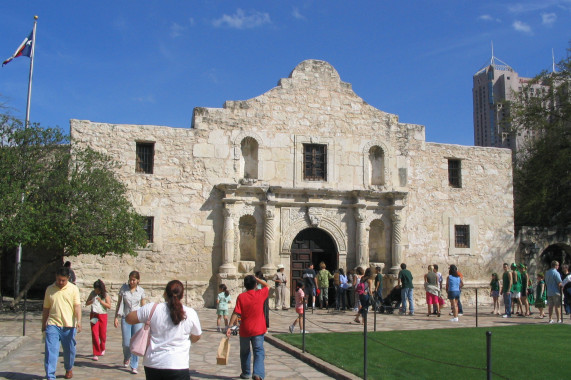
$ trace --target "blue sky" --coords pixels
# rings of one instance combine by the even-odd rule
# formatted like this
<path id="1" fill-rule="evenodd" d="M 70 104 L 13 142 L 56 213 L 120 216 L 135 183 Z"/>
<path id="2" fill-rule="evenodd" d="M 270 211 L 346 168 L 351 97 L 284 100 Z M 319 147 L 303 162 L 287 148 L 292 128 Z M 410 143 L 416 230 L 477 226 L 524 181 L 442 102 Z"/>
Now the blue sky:
<path id="1" fill-rule="evenodd" d="M 5 0 L 0 3 L 0 61 L 8 58 L 32 29 L 34 15 L 39 15 L 32 98 L 31 120 L 45 126 L 58 126 L 69 132 L 69 119 L 85 119 L 99 122 L 156 125 L 190 128 L 193 107 L 222 107 L 224 101 L 249 99 L 268 91 L 305 59 L 327 60 L 366 102 L 383 111 L 399 115 L 400 122 L 425 125 L 427 141 L 473 145 L 472 98 L 472 75 L 490 61 L 492 40 L 495 56 L 512 66 L 522 76 L 533 76 L 551 67 L 553 50 L 557 61 L 565 57 L 571 40 L 571 0 L 493 1 L 453 0 L 431 1 L 270 1 L 164 1 L 126 0 L 75 1 Z M 30 59 L 21 56 L 0 69 L 0 101 L 17 116 L 24 118 Z"/>

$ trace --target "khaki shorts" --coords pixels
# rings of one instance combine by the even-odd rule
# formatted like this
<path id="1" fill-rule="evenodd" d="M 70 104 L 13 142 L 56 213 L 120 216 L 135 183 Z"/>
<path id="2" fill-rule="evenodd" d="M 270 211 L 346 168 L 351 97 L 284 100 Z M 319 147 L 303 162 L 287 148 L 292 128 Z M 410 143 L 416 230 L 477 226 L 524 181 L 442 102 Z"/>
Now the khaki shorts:
<path id="1" fill-rule="evenodd" d="M 548 306 L 560 306 L 561 304 L 561 295 L 554 295 L 552 296 L 547 296 Z"/>
<path id="2" fill-rule="evenodd" d="M 519 292 L 511 292 L 511 298 L 513 299 L 517 299 L 521 298 L 521 293 Z"/>

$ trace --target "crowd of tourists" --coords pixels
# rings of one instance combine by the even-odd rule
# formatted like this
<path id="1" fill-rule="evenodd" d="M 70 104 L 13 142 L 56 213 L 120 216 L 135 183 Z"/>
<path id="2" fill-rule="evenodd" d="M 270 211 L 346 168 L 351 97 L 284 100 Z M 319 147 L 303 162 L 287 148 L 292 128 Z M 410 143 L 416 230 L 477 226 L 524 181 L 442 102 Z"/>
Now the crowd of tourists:
<path id="1" fill-rule="evenodd" d="M 184 294 L 184 285 L 176 279 L 166 285 L 162 303 L 147 302 L 145 291 L 140 285 L 140 273 L 133 270 L 119 290 L 113 326 L 121 329 L 123 364 L 133 374 L 138 374 L 139 356 L 132 352 L 131 340 L 147 323 L 150 339 L 142 360 L 146 379 L 190 379 L 189 356 L 191 344 L 197 342 L 203 333 L 195 310 L 180 303 Z M 383 299 L 383 277 L 380 267 L 344 271 L 341 267 L 331 273 L 322 261 L 316 273 L 312 263 L 303 271 L 302 279 L 296 283 L 294 296 L 296 317 L 289 327 L 291 334 L 297 330 L 307 333 L 303 316 L 308 309 L 331 307 L 339 311 L 352 310 L 355 314 L 353 323 L 363 323 L 370 308 L 406 315 L 415 315 L 413 276 L 405 263 L 401 263 L 396 285 Z M 504 264 L 501 277 L 493 272 L 490 284 L 490 296 L 493 302 L 493 313 L 508 319 L 515 315 L 523 317 L 532 316 L 532 306 L 538 309 L 537 318 L 544 319 L 547 306 L 549 323 L 562 323 L 563 313 L 561 307 L 564 295 L 565 314 L 571 314 L 571 275 L 567 264 L 563 265 L 560 274 L 558 261 L 553 261 L 549 270 L 544 273 L 537 273 L 535 286 L 524 264 Z M 269 285 L 262 272 L 244 277 L 245 291 L 237 296 L 234 304 L 227 286 L 221 283 L 216 301 L 217 330 L 225 333 L 229 339 L 235 333 L 239 334 L 241 371 L 240 378 L 264 379 L 265 375 L 264 360 L 264 336 L 269 326 Z M 42 317 L 42 331 L 45 335 L 45 356 L 44 363 L 47 379 L 54 379 L 61 345 L 66 379 L 72 379 L 76 348 L 75 337 L 82 329 L 80 294 L 70 264 L 56 270 L 56 281 L 46 289 Z M 438 264 L 429 265 L 424 277 L 427 309 L 427 316 L 435 315 L 440 318 L 446 298 L 450 301 L 450 321 L 455 322 L 463 315 L 461 296 L 464 280 L 456 265 L 450 265 L 446 278 L 439 272 Z M 112 306 L 110 296 L 103 281 L 98 278 L 84 305 L 91 307 L 89 322 L 91 329 L 93 361 L 106 354 L 107 316 Z M 279 265 L 277 272 L 271 279 L 275 285 L 275 310 L 289 310 L 289 299 L 283 265 Z M 334 301 L 329 299 L 330 280 L 335 293 Z M 504 313 L 500 314 L 500 298 L 504 303 Z M 229 305 L 234 305 L 233 312 L 229 313 Z"/>
<path id="2" fill-rule="evenodd" d="M 504 312 L 501 317 L 510 318 L 514 315 L 522 317 L 528 317 L 532 315 L 532 307 L 537 308 L 538 312 L 537 318 L 541 319 L 545 318 L 544 308 L 548 307 L 548 323 L 563 323 L 563 317 L 562 304 L 566 314 L 571 315 L 571 275 L 569 271 L 569 265 L 565 264 L 561 267 L 561 272 L 558 270 L 560 266 L 559 262 L 554 260 L 550 265 L 550 269 L 544 273 L 536 273 L 535 292 L 533 283 L 525 264 L 504 263 L 501 281 L 496 273 L 492 273 L 492 279 L 490 284 L 494 307 L 493 313 L 500 315 L 499 295 L 503 297 L 504 305 Z"/>

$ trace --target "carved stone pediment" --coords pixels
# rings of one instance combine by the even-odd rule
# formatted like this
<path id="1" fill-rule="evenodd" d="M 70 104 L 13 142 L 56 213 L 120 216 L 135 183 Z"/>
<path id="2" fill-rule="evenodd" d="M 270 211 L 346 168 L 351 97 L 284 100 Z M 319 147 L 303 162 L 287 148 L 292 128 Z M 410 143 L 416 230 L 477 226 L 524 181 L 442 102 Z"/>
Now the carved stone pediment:
<path id="1" fill-rule="evenodd" d="M 314 227 L 318 227 L 320 223 L 324 213 L 322 208 L 318 207 L 308 207 L 307 212 L 308 218 L 309 216 L 310 224 Z"/>

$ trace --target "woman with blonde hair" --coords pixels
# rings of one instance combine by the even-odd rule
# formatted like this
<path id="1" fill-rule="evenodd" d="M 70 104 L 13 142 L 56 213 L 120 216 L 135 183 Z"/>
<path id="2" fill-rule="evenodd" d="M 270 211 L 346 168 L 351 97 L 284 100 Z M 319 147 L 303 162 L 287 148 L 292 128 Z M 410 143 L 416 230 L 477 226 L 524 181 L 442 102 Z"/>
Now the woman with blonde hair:
<path id="1" fill-rule="evenodd" d="M 320 291 L 319 298 L 320 307 L 321 309 L 325 306 L 328 309 L 328 300 L 329 280 L 335 277 L 326 269 L 326 265 L 323 261 L 319 263 L 320 269 L 317 275 L 318 286 Z"/>

